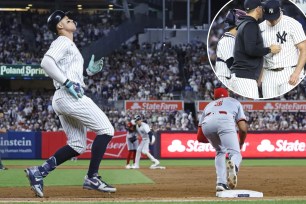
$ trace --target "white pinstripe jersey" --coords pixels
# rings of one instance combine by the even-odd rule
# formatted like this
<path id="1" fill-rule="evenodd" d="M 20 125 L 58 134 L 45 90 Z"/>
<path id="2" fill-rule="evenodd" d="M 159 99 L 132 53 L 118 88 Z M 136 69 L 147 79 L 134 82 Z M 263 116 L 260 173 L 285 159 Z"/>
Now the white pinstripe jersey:
<path id="1" fill-rule="evenodd" d="M 293 66 L 297 65 L 299 54 L 299 49 L 295 46 L 306 39 L 302 26 L 299 22 L 292 18 L 282 14 L 281 19 L 276 25 L 272 27 L 267 24 L 267 20 L 259 24 L 262 35 L 265 47 L 269 47 L 272 44 L 279 44 L 281 47 L 281 51 L 277 54 L 273 55 L 270 53 L 264 57 L 264 67 L 269 69 L 287 67 Z"/>
<path id="2" fill-rule="evenodd" d="M 139 134 L 140 134 L 143 139 L 149 139 L 149 135 L 148 134 L 151 130 L 148 124 L 147 124 L 143 122 L 142 121 L 140 126 L 137 125 L 139 124 L 136 124 L 136 129 L 138 133 Z"/>
<path id="3" fill-rule="evenodd" d="M 76 46 L 75 43 L 65 36 L 60 36 L 55 40 L 53 41 L 49 49 L 46 53 L 45 55 L 49 56 L 54 59 L 58 67 L 65 77 L 66 77 L 70 80 L 80 84 L 83 88 L 85 85 L 83 79 L 83 69 L 84 61 L 82 56 L 79 50 Z M 58 81 L 53 80 L 53 82 L 56 89 L 62 85 L 57 82 Z"/>
<path id="4" fill-rule="evenodd" d="M 236 123 L 237 122 L 241 120 L 246 120 L 246 117 L 244 113 L 243 108 L 240 102 L 237 100 L 233 98 L 229 97 L 224 97 L 226 98 L 220 98 L 216 100 L 209 103 L 205 108 L 200 119 L 199 124 L 201 125 L 205 117 L 208 113 L 216 113 L 220 111 L 224 111 L 228 113 L 226 114 L 229 115 L 233 116 L 233 121 L 234 119 Z"/>
<path id="5" fill-rule="evenodd" d="M 218 43 L 216 51 L 217 57 L 225 61 L 232 57 L 233 57 L 234 48 L 235 42 L 235 36 L 233 35 L 229 32 L 225 32 L 221 38 L 220 39 Z M 230 77 L 231 72 L 230 71 L 225 62 L 219 61 L 217 61 L 215 67 L 217 76 L 221 76 Z"/>

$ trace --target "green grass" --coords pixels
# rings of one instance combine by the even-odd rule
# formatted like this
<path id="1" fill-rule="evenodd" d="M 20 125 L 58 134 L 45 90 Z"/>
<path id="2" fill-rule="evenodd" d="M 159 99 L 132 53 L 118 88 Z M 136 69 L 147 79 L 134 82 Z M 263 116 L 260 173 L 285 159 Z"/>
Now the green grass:
<path id="1" fill-rule="evenodd" d="M 306 159 L 246 159 L 242 161 L 242 166 L 306 166 Z M 190 160 L 161 160 L 161 165 L 168 166 L 214 166 L 214 160 L 212 159 L 206 160 L 208 159 L 192 159 Z M 24 166 L 41 165 L 45 160 L 4 160 L 3 163 L 8 166 L 11 165 L 19 165 Z M 120 166 L 123 168 L 125 164 L 125 160 L 103 160 L 100 167 L 107 166 Z M 87 169 L 89 164 L 89 160 L 79 160 L 75 161 L 68 161 L 63 164 L 63 166 L 83 166 Z M 148 166 L 152 163 L 148 160 L 141 159 L 140 166 Z"/>
<path id="2" fill-rule="evenodd" d="M 79 169 L 62 169 L 59 171 L 54 171 L 44 179 L 45 186 L 68 186 L 66 185 L 74 186 L 78 186 L 83 183 L 83 179 L 87 172 L 87 170 Z M 111 170 L 107 169 L 102 171 L 103 180 L 107 181 L 111 181 L 112 184 L 133 184 L 148 183 L 146 184 L 155 183 L 151 179 L 147 177 L 139 171 L 127 170 Z M 13 187 L 28 186 L 29 184 L 27 179 L 25 179 L 25 174 L 23 169 L 10 169 L 7 171 L 0 171 L 0 187 Z M 19 178 L 17 179 L 11 179 L 13 178 Z"/>

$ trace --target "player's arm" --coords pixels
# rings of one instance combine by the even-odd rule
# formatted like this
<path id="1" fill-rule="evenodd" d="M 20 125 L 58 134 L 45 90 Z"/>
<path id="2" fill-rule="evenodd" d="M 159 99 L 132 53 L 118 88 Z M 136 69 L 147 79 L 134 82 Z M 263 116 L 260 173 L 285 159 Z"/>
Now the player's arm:
<path id="1" fill-rule="evenodd" d="M 51 57 L 47 55 L 45 55 L 42 60 L 41 65 L 41 66 L 44 70 L 50 77 L 66 87 L 68 89 L 69 93 L 73 95 L 76 98 L 82 98 L 84 92 L 82 88 L 79 83 L 75 83 L 66 78 L 57 66 L 55 60 Z"/>
<path id="2" fill-rule="evenodd" d="M 247 131 L 248 127 L 246 117 L 244 113 L 243 108 L 240 102 L 237 101 L 237 105 L 238 111 L 235 119 L 239 130 L 238 132 L 239 136 L 239 142 L 240 148 L 242 147 L 245 141 L 247 135 Z"/>
<path id="3" fill-rule="evenodd" d="M 248 126 L 246 120 L 239 120 L 237 124 L 239 130 L 238 135 L 239 133 L 239 143 L 240 149 L 241 149 L 245 141 L 247 134 Z"/>
<path id="4" fill-rule="evenodd" d="M 271 53 L 275 54 L 279 52 L 280 50 L 280 46 L 278 45 L 272 45 L 269 47 L 262 47 L 262 45 L 257 44 L 257 34 L 255 33 L 260 32 L 260 31 L 257 24 L 252 23 L 247 23 L 249 24 L 246 24 L 244 30 L 243 28 L 244 35 L 243 33 L 244 39 L 245 52 L 250 56 L 259 57 L 264 56 L 271 52 Z"/>
<path id="5" fill-rule="evenodd" d="M 306 40 L 303 41 L 296 45 L 299 50 L 299 56 L 297 65 L 293 73 L 290 77 L 289 82 L 290 85 L 296 85 L 299 81 L 300 74 L 301 72 L 304 68 L 306 61 Z"/>
<path id="6" fill-rule="evenodd" d="M 41 65 L 41 66 L 44 70 L 51 78 L 55 80 L 61 84 L 64 84 L 67 79 L 60 70 L 57 66 L 55 61 L 54 60 L 54 59 L 47 55 L 45 55 L 42 60 Z"/>
<path id="7" fill-rule="evenodd" d="M 155 137 L 152 130 L 150 128 L 148 124 L 144 123 L 143 126 L 145 131 L 148 135 L 149 136 L 150 144 L 153 144 L 155 140 Z"/>
<path id="8" fill-rule="evenodd" d="M 226 43 L 228 47 L 225 53 L 224 53 L 226 61 L 225 59 L 225 62 L 226 64 L 229 69 L 232 65 L 234 61 L 233 53 L 234 53 L 235 40 L 234 40 L 231 38 L 227 38 L 227 42 Z"/>

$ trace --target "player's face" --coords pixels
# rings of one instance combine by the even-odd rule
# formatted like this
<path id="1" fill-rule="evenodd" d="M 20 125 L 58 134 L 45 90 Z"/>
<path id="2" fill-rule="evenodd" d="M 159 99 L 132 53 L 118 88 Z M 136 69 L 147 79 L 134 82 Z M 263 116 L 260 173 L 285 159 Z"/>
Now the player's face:
<path id="1" fill-rule="evenodd" d="M 138 125 L 142 124 L 141 123 L 141 120 L 139 120 L 135 123 Z"/>
<path id="2" fill-rule="evenodd" d="M 63 27 L 63 29 L 69 31 L 74 32 L 76 30 L 76 26 L 73 20 L 66 16 L 61 20 L 61 23 Z"/>
<path id="3" fill-rule="evenodd" d="M 269 22 L 271 26 L 275 26 L 279 21 L 278 19 L 274 20 L 268 20 L 268 22 Z"/>

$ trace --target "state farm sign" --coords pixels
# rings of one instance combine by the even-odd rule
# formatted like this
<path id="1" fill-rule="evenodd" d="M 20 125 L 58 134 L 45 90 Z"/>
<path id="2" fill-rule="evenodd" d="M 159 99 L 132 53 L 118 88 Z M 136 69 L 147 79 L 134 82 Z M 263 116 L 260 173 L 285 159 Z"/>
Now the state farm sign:
<path id="1" fill-rule="evenodd" d="M 168 111 L 183 110 L 183 101 L 125 101 L 125 110 L 153 110 Z"/>
<path id="2" fill-rule="evenodd" d="M 241 103 L 245 111 L 262 111 L 267 110 L 265 111 L 274 110 L 288 111 L 295 112 L 299 111 L 302 112 L 306 112 L 306 101 L 242 101 Z M 207 101 L 198 101 L 197 106 L 198 110 L 200 111 L 204 110 L 204 109 L 209 102 Z"/>
<path id="3" fill-rule="evenodd" d="M 276 158 L 285 158 L 289 157 L 296 158 L 306 158 L 306 133 L 267 133 L 263 134 L 259 133 L 249 133 L 245 143 L 241 150 L 242 156 L 245 158 L 263 158 L 267 157 Z M 203 143 L 199 143 L 196 139 L 196 133 L 161 133 L 161 158 L 215 158 L 215 151 L 213 147 L 209 144 Z"/>

